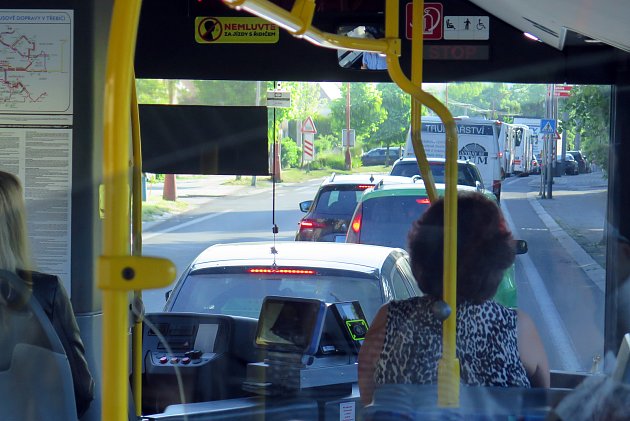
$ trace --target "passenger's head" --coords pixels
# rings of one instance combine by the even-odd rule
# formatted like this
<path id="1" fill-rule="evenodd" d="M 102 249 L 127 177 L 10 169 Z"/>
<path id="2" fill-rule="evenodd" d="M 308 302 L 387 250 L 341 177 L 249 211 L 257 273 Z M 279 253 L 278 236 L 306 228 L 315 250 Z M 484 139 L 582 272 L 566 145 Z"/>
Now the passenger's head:
<path id="1" fill-rule="evenodd" d="M 0 269 L 4 269 L 15 273 L 19 269 L 29 269 L 26 223 L 25 207 L 22 187 L 17 177 L 7 172 L 0 171 Z"/>
<path id="2" fill-rule="evenodd" d="M 478 303 L 493 297 L 502 279 L 504 271 L 513 263 L 515 256 L 514 243 L 498 205 L 482 194 L 474 192 L 467 192 L 458 194 L 457 277 L 457 300 L 467 300 Z M 439 199 L 413 224 L 409 234 L 409 249 L 413 273 L 421 290 L 426 294 L 442 299 L 443 277 L 443 253 L 444 199 Z"/>

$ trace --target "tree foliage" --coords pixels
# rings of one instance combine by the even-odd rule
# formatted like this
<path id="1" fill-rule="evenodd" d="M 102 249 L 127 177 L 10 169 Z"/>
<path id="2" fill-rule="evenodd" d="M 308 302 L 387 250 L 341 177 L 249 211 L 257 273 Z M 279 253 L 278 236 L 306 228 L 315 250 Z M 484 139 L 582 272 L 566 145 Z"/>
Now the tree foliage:
<path id="1" fill-rule="evenodd" d="M 342 97 L 332 101 L 331 107 L 332 115 L 331 125 L 333 132 L 341 134 L 342 130 L 346 128 L 346 94 L 349 86 L 351 103 L 350 110 L 350 127 L 355 129 L 355 138 L 357 142 L 362 144 L 369 148 L 377 146 L 381 144 L 381 140 L 375 136 L 380 126 L 386 118 L 387 114 L 386 110 L 382 107 L 382 95 L 375 85 L 370 83 L 354 83 L 352 84 L 343 84 L 341 89 L 342 93 Z"/>
<path id="2" fill-rule="evenodd" d="M 411 101 L 410 96 L 395 85 L 391 83 L 380 83 L 375 87 L 381 92 L 383 109 L 385 110 L 386 114 L 384 121 L 379 126 L 376 132 L 376 138 L 378 138 L 383 146 L 387 146 L 404 144 L 406 140 L 406 136 L 410 122 L 410 107 Z"/>
<path id="3" fill-rule="evenodd" d="M 572 149 L 576 147 L 575 140 L 576 134 L 580 135 L 580 143 L 579 148 L 583 150 L 590 159 L 607 169 L 608 149 L 610 137 L 610 110 L 611 92 L 609 86 L 595 85 L 576 85 L 571 91 L 571 96 L 564 101 L 560 110 L 568 114 L 568 120 L 562 125 L 568 132 L 567 138 L 569 142 L 568 147 Z"/>

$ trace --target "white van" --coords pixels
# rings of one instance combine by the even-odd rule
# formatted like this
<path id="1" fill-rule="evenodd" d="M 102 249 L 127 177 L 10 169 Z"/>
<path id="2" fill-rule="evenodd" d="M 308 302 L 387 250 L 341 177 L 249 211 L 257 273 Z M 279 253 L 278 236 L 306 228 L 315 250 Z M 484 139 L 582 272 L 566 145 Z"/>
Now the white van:
<path id="1" fill-rule="evenodd" d="M 500 144 L 503 144 L 504 153 L 503 168 L 506 176 L 514 175 L 523 176 L 528 176 L 531 171 L 532 159 L 532 133 L 530 128 L 524 124 L 512 124 L 502 123 L 500 135 Z"/>
<path id="2" fill-rule="evenodd" d="M 458 159 L 471 161 L 478 167 L 487 190 L 492 186 L 492 191 L 499 201 L 501 190 L 501 184 L 503 176 L 502 165 L 503 150 L 500 145 L 499 138 L 502 123 L 498 121 L 479 118 L 455 117 L 458 131 Z M 427 116 L 422 118 L 421 136 L 427 157 L 445 158 L 445 128 L 439 117 Z M 415 157 L 411 138 L 411 133 L 409 130 L 404 157 Z"/>

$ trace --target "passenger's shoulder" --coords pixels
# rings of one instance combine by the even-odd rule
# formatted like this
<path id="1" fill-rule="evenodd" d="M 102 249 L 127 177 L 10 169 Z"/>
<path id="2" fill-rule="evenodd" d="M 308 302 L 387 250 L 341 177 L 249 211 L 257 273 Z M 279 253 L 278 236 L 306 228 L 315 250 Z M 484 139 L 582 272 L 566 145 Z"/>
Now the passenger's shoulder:
<path id="1" fill-rule="evenodd" d="M 35 271 L 25 272 L 30 276 L 33 284 L 37 283 L 50 284 L 58 285 L 60 281 L 58 276 L 50 274 Z"/>

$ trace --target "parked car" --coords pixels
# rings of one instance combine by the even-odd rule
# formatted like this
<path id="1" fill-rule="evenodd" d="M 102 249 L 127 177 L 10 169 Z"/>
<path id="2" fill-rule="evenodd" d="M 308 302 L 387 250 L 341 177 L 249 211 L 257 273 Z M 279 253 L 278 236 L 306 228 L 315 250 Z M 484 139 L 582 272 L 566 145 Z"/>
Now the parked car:
<path id="1" fill-rule="evenodd" d="M 564 168 L 564 174 L 569 175 L 575 175 L 579 174 L 579 170 L 577 161 L 574 158 L 572 154 L 568 153 L 565 155 Z M 556 165 L 562 165 L 560 156 L 557 156 Z"/>
<path id="2" fill-rule="evenodd" d="M 587 159 L 587 158 L 583 153 L 582 151 L 579 150 L 575 151 L 567 151 L 567 154 L 571 154 L 577 163 L 578 167 L 578 172 L 581 173 L 587 173 L 591 172 L 591 167 L 590 163 Z"/>
<path id="3" fill-rule="evenodd" d="M 421 180 L 415 183 L 403 184 L 395 184 L 379 183 L 373 189 L 365 191 L 358 204 L 352 219 L 346 240 L 348 243 L 369 244 L 393 247 L 407 248 L 407 235 L 412 223 L 431 205 L 423 182 Z M 495 296 L 496 301 L 509 307 L 515 307 L 517 303 L 517 297 L 516 284 L 514 278 L 514 267 L 512 266 L 505 274 L 502 282 Z M 517 252 L 526 252 L 526 243 L 517 241 L 518 247 Z M 439 196 L 444 194 L 445 184 L 435 184 Z M 476 191 L 474 187 L 464 186 L 458 186 L 458 191 Z M 483 193 L 491 200 L 496 201 L 495 195 L 490 192 Z M 458 223 L 467 223 L 463 220 Z"/>
<path id="4" fill-rule="evenodd" d="M 484 190 L 484 184 L 479 170 L 476 165 L 469 161 L 462 160 L 458 160 L 458 177 L 457 184 L 461 185 L 465 185 L 477 188 L 479 190 Z M 407 177 L 420 176 L 420 170 L 416 158 L 402 158 L 396 161 L 393 166 L 390 175 Z M 445 159 L 441 158 L 428 158 L 428 160 L 435 183 L 445 183 Z"/>
<path id="5" fill-rule="evenodd" d="M 298 223 L 298 227 L 295 238 L 296 241 L 315 241 L 344 242 L 349 223 L 359 198 L 365 189 L 373 187 L 376 181 L 375 177 L 369 174 L 361 175 L 339 175 L 333 174 L 322 182 L 313 200 L 304 201 L 299 204 L 300 210 L 307 213 Z"/>
<path id="6" fill-rule="evenodd" d="M 330 302 L 358 300 L 368 321 L 372 320 L 381 304 L 394 299 L 402 299 L 421 294 L 412 275 L 407 252 L 401 249 L 367 245 L 334 243 L 281 242 L 218 244 L 207 248 L 187 267 L 168 296 L 164 312 L 189 312 L 230 315 L 257 318 L 264 298 L 269 295 L 314 298 Z"/>
<path id="7" fill-rule="evenodd" d="M 404 153 L 404 149 L 397 147 L 379 147 L 366 152 L 361 155 L 361 161 L 363 166 L 384 165 L 388 165 L 392 163 L 400 157 Z"/>

